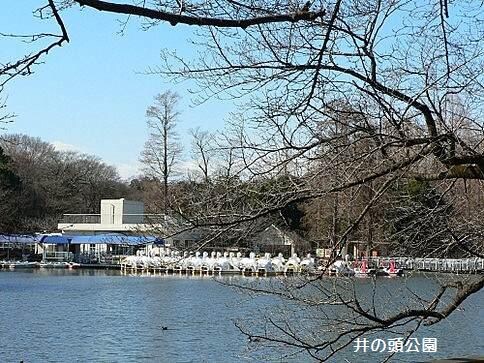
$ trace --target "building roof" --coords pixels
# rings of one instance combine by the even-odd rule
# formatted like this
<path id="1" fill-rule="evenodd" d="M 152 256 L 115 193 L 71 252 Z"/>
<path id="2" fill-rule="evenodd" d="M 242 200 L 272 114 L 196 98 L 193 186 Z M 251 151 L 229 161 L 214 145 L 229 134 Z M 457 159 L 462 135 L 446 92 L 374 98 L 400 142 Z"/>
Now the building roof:
<path id="1" fill-rule="evenodd" d="M 153 236 L 130 236 L 119 234 L 102 234 L 100 235 L 91 235 L 75 236 L 69 237 L 72 238 L 70 244 L 104 244 L 127 245 L 141 245 L 154 243 L 155 244 L 164 244 L 164 240 Z"/>
<path id="2" fill-rule="evenodd" d="M 79 236 L 74 235 L 70 236 L 55 234 L 38 234 L 30 235 L 8 234 L 0 234 L 0 243 L 23 244 L 33 244 L 37 243 L 50 244 L 102 244 L 125 245 L 163 244 L 166 242 L 162 239 L 154 236 L 137 236 L 118 234 L 79 235 Z"/>
<path id="3" fill-rule="evenodd" d="M 52 244 L 101 244 L 124 245 L 129 245 L 134 246 L 154 243 L 155 244 L 164 244 L 164 240 L 153 236 L 129 236 L 121 234 L 97 234 L 99 235 L 61 236 L 46 236 L 42 238 L 41 243 Z"/>

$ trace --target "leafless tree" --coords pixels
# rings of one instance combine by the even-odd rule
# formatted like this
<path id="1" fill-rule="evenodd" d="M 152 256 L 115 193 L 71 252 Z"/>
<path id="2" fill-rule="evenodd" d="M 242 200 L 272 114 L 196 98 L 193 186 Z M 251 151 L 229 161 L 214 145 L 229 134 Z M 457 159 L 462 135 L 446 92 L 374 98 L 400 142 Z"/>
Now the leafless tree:
<path id="1" fill-rule="evenodd" d="M 111 197 L 115 198 L 123 196 L 127 193 L 128 187 L 120 182 L 118 173 L 114 167 L 106 164 L 94 156 L 72 152 L 57 151 L 52 145 L 37 138 L 24 135 L 9 134 L 3 136 L 0 142 L 0 146 L 8 157 L 8 168 L 6 176 L 11 182 L 13 177 L 19 178 L 17 191 L 5 194 L 1 201 L 3 207 L 8 210 L 10 214 L 14 213 L 17 226 L 12 230 L 19 232 L 36 232 L 40 230 L 55 230 L 59 219 L 63 213 L 99 213 L 99 203 L 101 198 Z"/>
<path id="2" fill-rule="evenodd" d="M 15 115 L 14 115 L 10 113 L 6 110 L 7 106 L 5 101 L 0 99 L 0 125 L 3 124 L 6 124 L 12 122 Z M 4 128 L 1 125 L 0 128 L 0 130 Z"/>
<path id="3" fill-rule="evenodd" d="M 169 194 L 168 195 L 169 182 L 176 172 L 175 166 L 181 157 L 182 147 L 178 140 L 178 135 L 176 131 L 176 126 L 179 115 L 177 108 L 179 100 L 179 96 L 171 91 L 167 91 L 156 96 L 154 104 L 147 109 L 146 114 L 148 119 L 147 124 L 149 131 L 149 137 L 145 144 L 140 160 L 144 164 L 146 174 L 161 179 L 163 188 L 164 208 L 165 215 L 167 213 L 169 204 L 168 200 Z"/>
<path id="4" fill-rule="evenodd" d="M 210 174 L 214 167 L 212 164 L 215 152 L 217 148 L 216 140 L 215 135 L 207 131 L 202 130 L 199 128 L 191 129 L 190 133 L 192 138 L 192 151 L 191 149 L 192 156 L 197 163 L 197 167 L 201 171 L 204 182 L 208 183 L 210 178 Z"/>
<path id="5" fill-rule="evenodd" d="M 482 10 L 476 2 L 464 2 L 449 8 L 438 2 L 428 2 L 422 5 L 401 1 L 336 1 L 312 4 L 314 9 L 325 8 L 326 15 L 317 19 L 286 24 L 270 23 L 244 29 L 207 28 L 203 33 L 205 54 L 197 61 L 189 61 L 165 52 L 164 65 L 156 72 L 171 77 L 198 81 L 202 93 L 208 97 L 223 93 L 246 99 L 248 103 L 244 117 L 237 121 L 241 126 L 228 137 L 224 150 L 231 150 L 231 178 L 217 194 L 200 198 L 211 202 L 213 212 L 193 219 L 195 223 L 212 226 L 219 232 L 232 226 L 242 230 L 263 219 L 276 215 L 288 205 L 343 197 L 350 209 L 333 245 L 336 254 L 340 253 L 348 239 L 360 233 L 363 225 L 374 226 L 379 207 L 390 205 L 392 191 L 401 184 L 427 183 L 437 199 L 445 201 L 446 214 L 442 215 L 442 204 L 408 205 L 413 222 L 405 227 L 407 231 L 426 226 L 428 233 L 405 239 L 419 255 L 448 256 L 451 248 L 458 248 L 462 255 L 482 256 L 482 240 L 476 244 L 476 231 L 484 228 L 462 217 L 466 196 L 456 192 L 459 179 L 481 192 L 484 175 L 482 85 L 483 47 L 476 45 L 484 40 L 482 33 L 478 31 Z M 443 282 L 441 290 L 420 309 L 401 309 L 368 315 L 372 305 L 363 307 L 362 297 L 344 301 L 345 312 L 354 312 L 366 322 L 350 320 L 353 324 L 361 324 L 362 334 L 378 326 L 389 330 L 399 324 L 425 323 L 432 317 L 439 321 L 455 311 L 455 307 L 484 287 L 484 278 L 480 277 Z M 293 326 L 271 324 L 289 339 L 277 341 L 270 330 L 256 337 L 263 341 L 310 350 L 324 348 L 338 352 L 333 343 L 311 343 L 305 339 L 293 336 Z M 335 337 L 338 344 L 355 329 L 346 326 L 345 332 Z M 300 289 L 291 289 L 290 294 L 298 299 Z M 333 355 L 314 355 L 317 359 L 327 359 Z M 436 224 L 440 214 L 446 224 Z M 364 238 L 373 239 L 372 230 Z M 445 291 L 448 303 L 441 297 Z M 466 107 L 455 107 L 456 102 Z M 433 223 L 434 231 L 427 229 Z"/>
<path id="6" fill-rule="evenodd" d="M 3 93 L 5 85 L 13 79 L 18 77 L 27 76 L 33 73 L 35 67 L 42 62 L 44 57 L 52 50 L 65 44 L 69 39 L 66 27 L 58 11 L 62 10 L 66 4 L 62 5 L 58 5 L 52 0 L 47 0 L 45 5 L 33 10 L 33 14 L 38 18 L 48 21 L 53 21 L 58 29 L 57 33 L 40 32 L 29 34 L 20 34 L 12 33 L 5 29 L 0 32 L 0 40 L 18 41 L 20 44 L 28 44 L 25 54 L 12 59 L 4 58 L 0 61 L 0 94 Z M 3 57 L 8 56 L 6 53 Z"/>
<path id="7" fill-rule="evenodd" d="M 242 117 L 235 118 L 235 126 L 219 149 L 228 160 L 224 171 L 204 193 L 188 195 L 192 199 L 179 201 L 178 212 L 193 224 L 213 229 L 217 236 L 228 232 L 249 230 L 262 221 L 278 217 L 286 206 L 330 199 L 351 206 L 351 213 L 347 213 L 333 244 L 336 253 L 340 252 L 348 238 L 362 232 L 362 225 L 373 225 L 379 209 L 392 201 L 391 194 L 400 184 L 426 183 L 449 207 L 445 229 L 449 239 L 429 234 L 426 241 L 441 241 L 429 249 L 444 256 L 451 247 L 482 257 L 484 227 L 479 217 L 484 176 L 483 60 L 482 3 L 473 0 L 411 2 L 403 0 L 339 0 L 310 2 L 305 5 L 291 2 L 259 1 L 154 2 L 131 5 L 99 0 L 73 0 L 62 2 L 65 6 L 77 4 L 106 12 L 143 17 L 151 27 L 161 21 L 198 26 L 200 60 L 187 60 L 170 51 L 163 52 L 163 65 L 154 72 L 171 78 L 196 80 L 202 97 L 231 96 L 247 102 Z M 268 317 L 266 321 L 272 329 L 258 333 L 242 328 L 243 332 L 262 343 L 277 344 L 302 350 L 319 360 L 329 359 L 362 334 L 412 325 L 412 332 L 423 324 L 434 324 L 454 313 L 465 300 L 482 289 L 484 282 L 482 275 L 441 281 L 433 296 L 415 296 L 411 307 L 393 306 L 391 310 L 380 311 L 383 301 L 361 296 L 361 291 L 345 288 L 343 280 L 335 289 L 326 286 L 323 278 L 307 278 L 295 287 L 285 286 L 283 291 L 272 288 L 254 292 L 270 293 L 310 306 L 303 311 L 325 321 L 324 334 L 300 336 L 292 321 L 283 324 Z M 423 204 L 419 210 L 406 211 L 418 228 L 433 221 L 442 209 Z M 62 40 L 68 39 L 53 1 L 48 3 L 63 32 Z M 197 215 L 195 206 L 212 212 Z M 330 329 L 337 322 L 338 334 L 332 335 Z M 404 238 L 417 246 L 425 241 L 410 239 Z M 342 306 L 341 312 L 330 310 L 333 305 Z M 343 221 L 339 212 L 332 225 Z M 310 287 L 312 295 L 306 296 L 304 287 Z"/>
<path id="8" fill-rule="evenodd" d="M 363 282 L 350 279 L 319 279 L 308 284 L 306 279 L 276 279 L 269 281 L 221 282 L 244 291 L 251 297 L 269 294 L 276 300 L 270 311 L 263 311 L 236 322 L 236 326 L 247 336 L 251 353 L 262 360 L 276 348 L 284 347 L 279 351 L 278 359 L 299 361 L 309 359 L 316 361 L 389 361 L 396 352 L 382 354 L 368 353 L 364 356 L 361 352 L 355 354 L 354 343 L 356 339 L 365 337 L 371 342 L 372 338 L 400 338 L 404 347 L 419 329 L 427 329 L 453 314 L 467 297 L 469 288 L 476 293 L 481 287 L 478 276 L 467 276 L 457 283 L 452 277 L 444 276 L 437 278 L 428 277 L 430 283 L 423 289 L 417 286 L 388 284 L 388 280 L 375 279 Z"/>

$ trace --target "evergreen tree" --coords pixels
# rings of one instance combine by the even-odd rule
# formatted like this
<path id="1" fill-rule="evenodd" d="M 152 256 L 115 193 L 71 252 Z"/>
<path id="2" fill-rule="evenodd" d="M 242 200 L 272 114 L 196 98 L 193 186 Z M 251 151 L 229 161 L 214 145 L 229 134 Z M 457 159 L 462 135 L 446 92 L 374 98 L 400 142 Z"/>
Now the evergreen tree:
<path id="1" fill-rule="evenodd" d="M 0 146 L 0 231 L 7 232 L 15 231 L 18 227 L 18 219 L 17 217 L 18 209 L 14 202 L 16 196 L 20 190 L 21 182 L 19 177 L 11 170 L 11 159 L 5 154 L 3 149 Z"/>

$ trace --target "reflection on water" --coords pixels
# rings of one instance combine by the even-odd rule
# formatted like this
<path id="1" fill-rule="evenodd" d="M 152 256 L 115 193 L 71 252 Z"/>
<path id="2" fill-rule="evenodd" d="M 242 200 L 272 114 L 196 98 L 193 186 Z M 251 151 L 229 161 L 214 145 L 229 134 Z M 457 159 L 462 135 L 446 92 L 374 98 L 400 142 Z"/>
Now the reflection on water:
<path id="1" fill-rule="evenodd" d="M 251 361 L 251 344 L 232 323 L 235 319 L 249 321 L 259 314 L 276 308 L 278 299 L 268 296 L 248 296 L 214 281 L 212 277 L 160 275 L 154 276 L 123 276 L 117 271 L 91 270 L 36 270 L 23 272 L 0 272 L 0 362 L 54 362 L 77 361 L 115 362 L 188 362 L 199 361 L 216 362 Z M 484 334 L 481 328 L 484 321 L 482 303 L 484 294 L 480 292 L 466 302 L 465 309 L 426 333 L 439 338 L 439 353 L 435 357 L 442 357 L 484 354 Z M 427 278 L 415 277 L 408 280 L 412 288 L 423 291 L 435 285 Z M 379 284 L 390 293 L 398 286 L 402 286 L 404 280 L 386 279 Z M 243 282 L 258 281 L 253 278 L 237 276 L 222 277 L 225 282 Z M 421 360 L 419 356 L 402 356 L 396 360 L 411 361 Z M 355 360 L 348 356 L 353 361 L 372 361 L 371 356 L 361 356 Z M 363 290 L 371 282 L 363 281 L 358 283 Z M 274 350 L 270 356 L 280 357 L 280 351 Z M 298 356 L 296 361 L 311 360 Z M 280 278 L 274 278 L 275 282 L 280 283 Z"/>

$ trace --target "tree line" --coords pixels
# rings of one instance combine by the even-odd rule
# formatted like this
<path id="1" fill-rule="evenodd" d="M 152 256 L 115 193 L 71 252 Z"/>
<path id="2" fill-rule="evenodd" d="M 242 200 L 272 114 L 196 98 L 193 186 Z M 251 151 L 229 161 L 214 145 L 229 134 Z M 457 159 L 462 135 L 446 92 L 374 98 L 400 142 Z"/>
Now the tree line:
<path id="1" fill-rule="evenodd" d="M 141 175 L 129 181 L 121 180 L 116 169 L 94 156 L 70 151 L 59 151 L 50 143 L 25 135 L 4 135 L 0 142 L 0 176 L 1 218 L 0 227 L 3 232 L 24 232 L 53 231 L 64 213 L 98 214 L 101 198 L 129 198 L 144 201 L 147 213 L 159 213 L 175 215 L 193 227 L 205 230 L 206 239 L 221 245 L 245 243 L 269 225 L 274 224 L 297 233 L 311 243 L 312 248 L 337 246 L 340 239 L 345 243 L 357 241 L 369 251 L 384 244 L 389 253 L 396 255 L 435 256 L 475 256 L 474 250 L 479 247 L 483 228 L 480 213 L 484 206 L 479 180 L 434 181 L 420 178 L 418 169 L 407 172 L 382 189 L 377 180 L 365 185 L 360 183 L 329 193 L 307 197 L 303 193 L 332 188 L 350 173 L 364 173 L 375 165 L 385 163 L 386 151 L 379 155 L 372 152 L 370 140 L 358 141 L 356 129 L 363 116 L 346 104 L 344 114 L 329 112 L 325 120 L 318 120 L 318 124 L 333 123 L 329 136 L 336 142 L 337 153 L 319 144 L 304 157 L 294 157 L 277 134 L 263 140 L 264 145 L 249 142 L 257 133 L 240 127 L 240 123 L 229 122 L 223 132 L 213 133 L 199 129 L 191 130 L 190 158 L 194 168 L 186 174 L 178 168 L 184 156 L 176 124 L 180 121 L 179 97 L 175 92 L 167 91 L 155 96 L 154 101 L 146 110 L 148 137 L 140 156 L 143 167 Z M 422 171 L 428 174 L 437 173 L 438 166 L 426 163 Z M 454 107 L 465 115 L 464 107 L 456 98 Z M 355 170 L 348 171 L 348 162 Z"/>
<path id="2" fill-rule="evenodd" d="M 97 157 L 91 155 L 70 151 L 58 151 L 53 145 L 38 138 L 19 134 L 7 134 L 0 137 L 0 186 L 1 208 L 0 228 L 1 232 L 13 232 L 20 233 L 24 232 L 55 231 L 58 222 L 64 213 L 99 213 L 100 203 L 100 198 L 119 198 L 129 195 L 129 187 L 125 182 L 121 181 L 116 168 L 105 163 Z"/>

